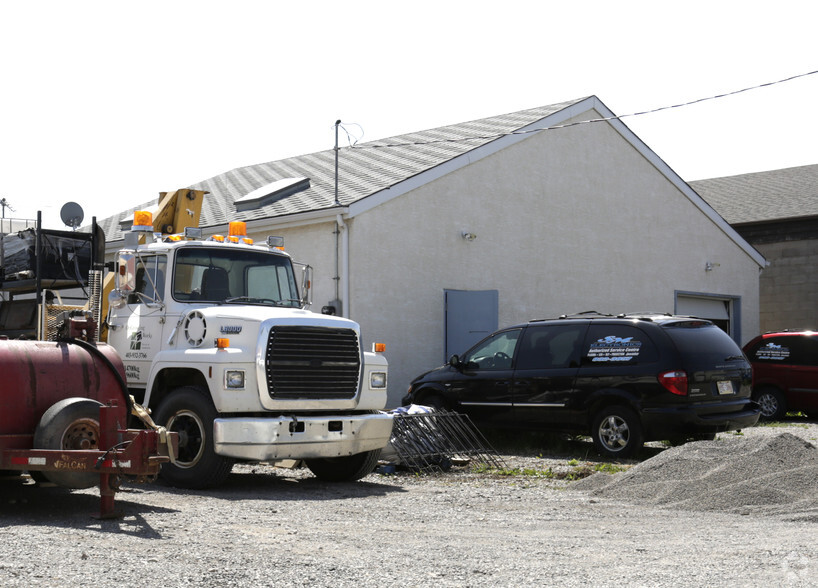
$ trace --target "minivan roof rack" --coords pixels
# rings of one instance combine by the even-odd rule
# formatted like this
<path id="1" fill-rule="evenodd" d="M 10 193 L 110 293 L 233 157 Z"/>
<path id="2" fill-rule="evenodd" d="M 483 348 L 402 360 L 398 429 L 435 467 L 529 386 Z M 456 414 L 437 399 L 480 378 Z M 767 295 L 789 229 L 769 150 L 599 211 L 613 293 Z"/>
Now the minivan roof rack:
<path id="1" fill-rule="evenodd" d="M 559 316 L 560 319 L 579 318 L 586 318 L 590 316 L 603 317 L 614 317 L 611 314 L 603 313 L 593 310 L 589 310 L 576 313 L 568 314 L 564 314 Z"/>
<path id="2" fill-rule="evenodd" d="M 664 312 L 648 311 L 643 312 L 636 312 L 622 313 L 616 316 L 619 318 L 633 318 L 647 321 L 654 322 L 654 317 L 671 317 L 676 316 L 671 313 Z"/>

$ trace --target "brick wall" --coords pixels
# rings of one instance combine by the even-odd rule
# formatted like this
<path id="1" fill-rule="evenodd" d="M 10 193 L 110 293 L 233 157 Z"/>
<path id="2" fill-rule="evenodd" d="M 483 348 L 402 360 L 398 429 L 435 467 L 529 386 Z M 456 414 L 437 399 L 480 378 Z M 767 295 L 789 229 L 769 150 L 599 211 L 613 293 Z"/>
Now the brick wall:
<path id="1" fill-rule="evenodd" d="M 762 273 L 760 279 L 760 325 L 762 332 L 783 329 L 802 329 L 806 328 L 818 330 L 818 240 L 795 240 L 776 243 L 756 244 L 755 246 L 771 264 Z"/>

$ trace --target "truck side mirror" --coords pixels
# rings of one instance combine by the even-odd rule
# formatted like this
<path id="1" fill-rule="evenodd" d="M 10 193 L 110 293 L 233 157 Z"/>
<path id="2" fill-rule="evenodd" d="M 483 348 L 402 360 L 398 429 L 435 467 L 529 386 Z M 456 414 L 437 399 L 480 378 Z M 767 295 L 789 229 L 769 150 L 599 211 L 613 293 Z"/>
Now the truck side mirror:
<path id="1" fill-rule="evenodd" d="M 136 287 L 136 256 L 131 253 L 126 253 L 122 252 L 117 256 L 116 265 L 116 269 L 115 288 L 121 292 L 125 293 L 134 291 Z"/>
<path id="2" fill-rule="evenodd" d="M 302 272 L 301 298 L 300 302 L 303 307 L 309 307 L 312 303 L 312 293 L 311 286 L 312 282 L 313 268 L 308 265 L 302 265 Z"/>

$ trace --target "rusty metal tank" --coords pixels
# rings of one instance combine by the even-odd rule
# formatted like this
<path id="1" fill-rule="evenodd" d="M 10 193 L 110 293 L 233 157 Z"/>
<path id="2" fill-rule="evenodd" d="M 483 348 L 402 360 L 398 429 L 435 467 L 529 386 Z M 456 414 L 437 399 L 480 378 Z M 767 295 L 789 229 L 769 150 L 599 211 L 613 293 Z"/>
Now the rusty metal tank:
<path id="1" fill-rule="evenodd" d="M 104 404 L 114 398 L 121 407 L 126 403 L 121 383 L 125 379 L 124 367 L 121 360 L 112 347 L 102 343 L 94 345 L 88 343 L 14 340 L 0 339 L 0 448 L 15 449 L 27 449 L 31 447 L 34 432 L 43 413 L 55 403 L 65 398 L 78 397 L 95 399 Z"/>

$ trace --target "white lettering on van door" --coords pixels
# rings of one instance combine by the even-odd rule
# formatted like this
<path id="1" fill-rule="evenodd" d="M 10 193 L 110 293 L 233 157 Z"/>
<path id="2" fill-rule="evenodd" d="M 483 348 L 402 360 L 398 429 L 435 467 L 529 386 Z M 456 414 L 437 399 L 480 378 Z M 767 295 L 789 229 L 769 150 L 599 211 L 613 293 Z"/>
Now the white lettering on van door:
<path id="1" fill-rule="evenodd" d="M 587 355 L 594 362 L 625 362 L 634 359 L 638 356 L 641 349 L 642 342 L 633 340 L 633 337 L 621 338 L 612 335 L 599 339 L 591 345 Z"/>

